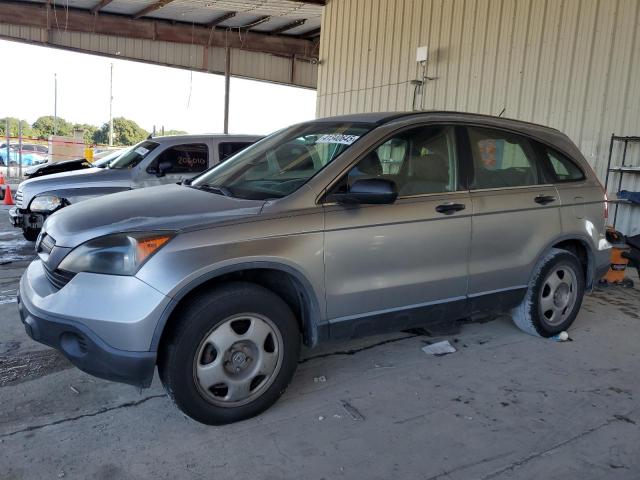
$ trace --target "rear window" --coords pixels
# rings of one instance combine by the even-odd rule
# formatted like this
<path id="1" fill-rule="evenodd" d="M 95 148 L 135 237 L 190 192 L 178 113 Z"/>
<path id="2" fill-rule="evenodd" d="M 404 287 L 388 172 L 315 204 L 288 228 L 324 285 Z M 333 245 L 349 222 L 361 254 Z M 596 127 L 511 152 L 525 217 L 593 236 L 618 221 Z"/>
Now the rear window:
<path id="1" fill-rule="evenodd" d="M 497 130 L 471 127 L 468 129 L 473 159 L 474 171 L 475 175 L 472 188 L 477 189 L 516 187 L 534 185 L 539 184 L 539 175 L 537 165 L 535 160 L 536 156 L 528 140 L 521 136 Z"/>
<path id="2" fill-rule="evenodd" d="M 567 182 L 583 180 L 585 177 L 584 172 L 570 159 L 556 151 L 545 147 L 545 153 L 555 177 L 557 182 Z"/>

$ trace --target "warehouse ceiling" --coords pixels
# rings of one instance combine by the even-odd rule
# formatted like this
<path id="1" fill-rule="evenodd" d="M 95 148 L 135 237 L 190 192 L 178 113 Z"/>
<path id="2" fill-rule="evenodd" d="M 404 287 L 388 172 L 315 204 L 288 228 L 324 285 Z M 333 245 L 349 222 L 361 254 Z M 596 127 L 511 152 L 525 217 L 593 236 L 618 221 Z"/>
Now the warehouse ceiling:
<path id="1" fill-rule="evenodd" d="M 317 81 L 315 77 L 321 17 L 325 0 L 39 0 L 35 1 L 0 1 L 0 37 L 57 47 L 217 73 L 224 71 L 224 49 L 232 49 L 231 74 L 252 78 L 314 88 Z M 187 44 L 187 50 L 172 51 L 167 58 L 160 58 L 168 48 L 175 50 L 175 44 Z"/>

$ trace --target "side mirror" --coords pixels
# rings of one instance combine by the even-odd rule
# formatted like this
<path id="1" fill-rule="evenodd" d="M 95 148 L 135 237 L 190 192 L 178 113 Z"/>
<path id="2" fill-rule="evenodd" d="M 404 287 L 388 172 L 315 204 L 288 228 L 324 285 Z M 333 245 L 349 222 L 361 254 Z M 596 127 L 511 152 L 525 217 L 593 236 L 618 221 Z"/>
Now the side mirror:
<path id="1" fill-rule="evenodd" d="M 394 202 L 398 195 L 396 184 L 390 180 L 378 178 L 369 178 L 355 181 L 348 191 L 332 193 L 326 197 L 327 201 L 335 202 L 343 204 L 390 204 Z"/>
<path id="2" fill-rule="evenodd" d="M 164 160 L 166 161 L 160 161 L 158 164 L 157 168 L 153 173 L 158 177 L 163 177 L 172 170 L 172 163 L 169 161 Z"/>

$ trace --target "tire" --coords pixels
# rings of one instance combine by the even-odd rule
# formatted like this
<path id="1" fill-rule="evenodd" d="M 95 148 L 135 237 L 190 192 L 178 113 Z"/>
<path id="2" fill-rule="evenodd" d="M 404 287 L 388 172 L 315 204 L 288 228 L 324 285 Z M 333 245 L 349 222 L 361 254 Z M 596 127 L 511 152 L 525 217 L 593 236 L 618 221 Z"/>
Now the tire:
<path id="1" fill-rule="evenodd" d="M 28 228 L 24 229 L 23 230 L 23 235 L 26 240 L 31 242 L 35 242 L 40 232 L 40 229 Z"/>
<path id="2" fill-rule="evenodd" d="M 274 404 L 286 389 L 296 369 L 300 350 L 300 334 L 297 321 L 287 304 L 278 296 L 263 287 L 250 283 L 234 282 L 194 296 L 179 313 L 181 320 L 161 346 L 158 364 L 160 377 L 167 393 L 181 411 L 196 421 L 211 425 L 221 425 L 249 418 L 259 414 Z"/>
<path id="3" fill-rule="evenodd" d="M 582 265 L 576 256 L 568 251 L 554 248 L 537 264 L 529 287 L 523 301 L 510 312 L 514 322 L 520 329 L 529 334 L 548 338 L 568 329 L 574 321 L 580 309 L 585 289 L 585 280 Z"/>

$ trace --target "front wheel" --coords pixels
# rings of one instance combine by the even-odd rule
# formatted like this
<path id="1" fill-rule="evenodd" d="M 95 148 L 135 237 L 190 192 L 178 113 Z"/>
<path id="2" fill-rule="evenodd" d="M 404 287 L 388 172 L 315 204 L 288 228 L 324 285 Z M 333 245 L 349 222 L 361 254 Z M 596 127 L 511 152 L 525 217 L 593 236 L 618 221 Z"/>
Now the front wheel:
<path id="1" fill-rule="evenodd" d="M 188 416 L 204 424 L 219 425 L 238 421 L 257 415 L 273 404 L 285 390 L 297 367 L 300 345 L 300 335 L 296 319 L 288 306 L 281 298 L 265 288 L 254 284 L 237 282 L 228 284 L 195 296 L 180 313 L 179 323 L 164 342 L 159 359 L 159 373 L 166 391 L 178 407 Z"/>
<path id="2" fill-rule="evenodd" d="M 522 330 L 533 335 L 545 337 L 550 337 L 568 329 L 575 319 L 579 311 L 584 296 L 585 282 L 583 269 L 577 257 L 569 251 L 554 248 L 538 263 L 524 299 L 511 313 L 515 324 Z"/>

